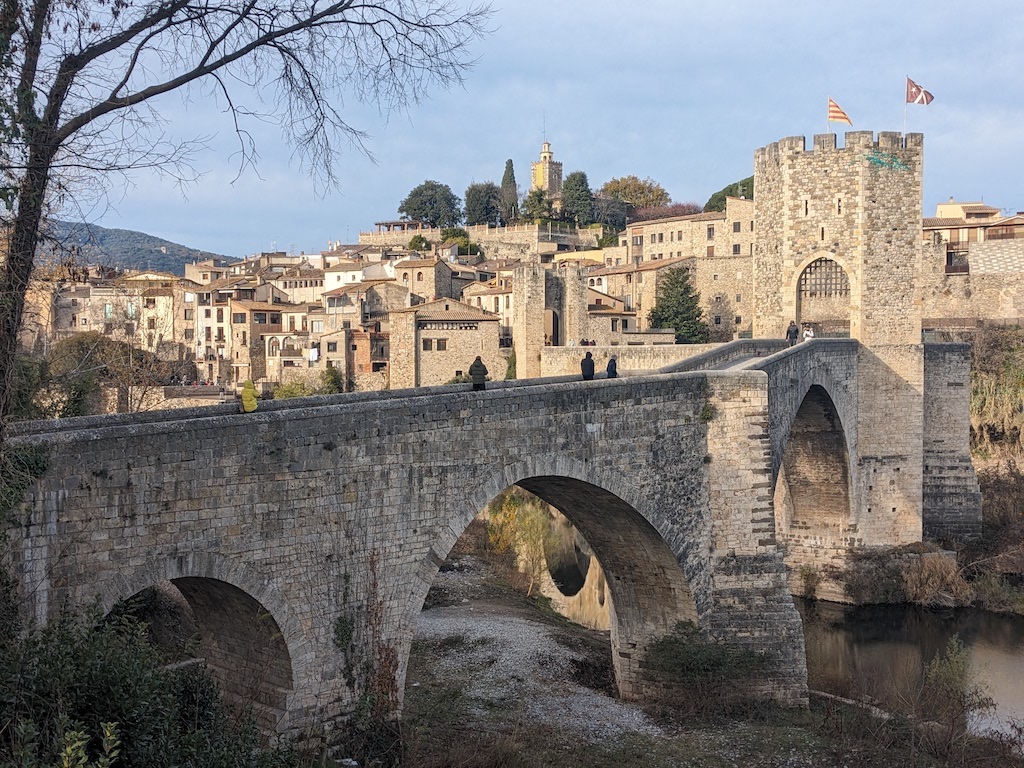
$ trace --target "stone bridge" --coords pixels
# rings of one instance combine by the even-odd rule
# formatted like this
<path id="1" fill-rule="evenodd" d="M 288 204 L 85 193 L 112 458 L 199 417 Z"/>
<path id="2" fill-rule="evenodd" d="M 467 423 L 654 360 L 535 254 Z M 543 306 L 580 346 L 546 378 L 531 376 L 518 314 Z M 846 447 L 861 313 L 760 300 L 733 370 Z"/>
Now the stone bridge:
<path id="1" fill-rule="evenodd" d="M 30 489 L 9 531 L 10 555 L 39 621 L 51 616 L 66 601 L 80 605 L 98 599 L 103 610 L 154 585 L 173 584 L 201 634 L 201 652 L 233 697 L 262 704 L 265 724 L 291 731 L 343 718 L 369 690 L 400 705 L 416 618 L 437 570 L 471 520 L 502 490 L 517 484 L 561 510 L 584 535 L 605 571 L 612 608 L 611 645 L 617 684 L 623 697 L 642 697 L 646 683 L 639 665 L 646 645 L 684 619 L 694 620 L 710 637 L 763 651 L 771 663 L 758 692 L 795 705 L 807 698 L 803 635 L 787 582 L 785 551 L 832 557 L 852 545 L 898 544 L 921 539 L 923 525 L 939 531 L 971 527 L 972 476 L 963 474 L 968 435 L 951 432 L 950 413 L 966 412 L 966 362 L 959 346 L 918 347 L 926 373 L 917 394 L 919 427 L 913 434 L 873 433 L 878 421 L 864 418 L 865 403 L 876 408 L 879 373 L 871 353 L 854 341 L 820 341 L 780 351 L 778 343 L 739 342 L 687 361 L 676 370 L 589 382 L 549 379 L 496 383 L 480 394 L 454 387 L 356 394 L 262 403 L 256 413 L 239 415 L 229 405 L 162 413 L 75 419 L 18 426 L 12 443 L 47 452 L 49 469 Z M 961 490 L 959 507 L 929 502 L 929 489 Z"/>

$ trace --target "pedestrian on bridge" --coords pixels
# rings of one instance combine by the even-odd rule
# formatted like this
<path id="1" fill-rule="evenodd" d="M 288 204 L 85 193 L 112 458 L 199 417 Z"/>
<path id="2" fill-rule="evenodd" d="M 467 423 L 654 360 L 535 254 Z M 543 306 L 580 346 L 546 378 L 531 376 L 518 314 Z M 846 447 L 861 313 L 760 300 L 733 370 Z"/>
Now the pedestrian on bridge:
<path id="1" fill-rule="evenodd" d="M 803 333 L 803 341 L 809 341 L 815 339 L 815 333 L 813 328 L 810 324 L 806 324 L 805 329 Z"/>
<path id="2" fill-rule="evenodd" d="M 592 353 L 588 351 L 581 362 L 581 367 L 582 377 L 584 381 L 594 380 L 595 364 Z"/>
<path id="3" fill-rule="evenodd" d="M 606 370 L 607 374 L 607 378 L 617 378 L 617 365 L 616 356 L 611 356 L 608 361 Z"/>
<path id="4" fill-rule="evenodd" d="M 471 378 L 473 391 L 481 391 L 485 390 L 485 383 L 488 370 L 482 361 L 481 356 L 477 356 L 469 369 L 469 374 Z"/>
<path id="5" fill-rule="evenodd" d="M 797 342 L 799 338 L 799 328 L 795 322 L 795 320 L 791 320 L 786 332 L 786 339 L 790 347 L 794 346 Z"/>

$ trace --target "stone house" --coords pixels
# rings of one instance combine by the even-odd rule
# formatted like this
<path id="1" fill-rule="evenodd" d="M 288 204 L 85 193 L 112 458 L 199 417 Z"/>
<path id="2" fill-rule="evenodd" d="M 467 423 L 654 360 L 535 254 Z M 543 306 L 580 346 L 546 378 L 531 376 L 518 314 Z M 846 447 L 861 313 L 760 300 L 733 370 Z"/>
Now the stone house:
<path id="1" fill-rule="evenodd" d="M 500 317 L 453 299 L 442 299 L 391 313 L 390 342 L 390 384 L 393 389 L 444 384 L 459 376 L 466 375 L 473 360 L 480 355 L 492 379 L 504 379 L 507 363 L 507 352 L 499 346 Z"/>
<path id="2" fill-rule="evenodd" d="M 318 303 L 325 288 L 325 271 L 314 267 L 306 260 L 296 266 L 288 268 L 267 278 L 266 282 L 273 286 L 282 292 L 288 302 L 296 304 L 307 303 Z"/>
<path id="3" fill-rule="evenodd" d="M 703 213 L 649 220 L 628 224 L 620 239 L 620 246 L 626 247 L 626 262 L 630 263 L 679 258 L 752 257 L 755 238 L 754 200 L 727 197 L 725 211 Z"/>

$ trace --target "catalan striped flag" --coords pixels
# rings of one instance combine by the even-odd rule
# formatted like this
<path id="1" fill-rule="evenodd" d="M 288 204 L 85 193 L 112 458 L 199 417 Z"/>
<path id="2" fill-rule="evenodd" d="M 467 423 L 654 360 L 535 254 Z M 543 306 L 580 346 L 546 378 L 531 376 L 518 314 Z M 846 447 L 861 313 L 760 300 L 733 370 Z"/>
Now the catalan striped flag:
<path id="1" fill-rule="evenodd" d="M 845 123 L 852 126 L 852 122 L 848 115 L 839 106 L 835 101 L 830 98 L 828 100 L 828 113 L 827 122 L 831 123 L 832 122 Z"/>

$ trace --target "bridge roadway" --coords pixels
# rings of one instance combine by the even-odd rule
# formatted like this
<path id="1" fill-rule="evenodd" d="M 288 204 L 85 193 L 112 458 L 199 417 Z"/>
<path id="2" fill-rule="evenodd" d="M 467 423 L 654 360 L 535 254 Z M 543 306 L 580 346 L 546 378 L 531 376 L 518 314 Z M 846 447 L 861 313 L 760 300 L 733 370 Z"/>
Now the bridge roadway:
<path id="1" fill-rule="evenodd" d="M 12 558 L 38 619 L 48 618 L 66 601 L 81 605 L 98 597 L 104 609 L 157 583 L 178 591 L 201 634 L 200 653 L 220 677 L 227 695 L 261 705 L 265 726 L 294 731 L 344 717 L 368 694 L 399 710 L 415 620 L 436 572 L 467 525 L 502 489 L 518 484 L 561 510 L 586 538 L 605 571 L 613 610 L 611 645 L 617 684 L 624 698 L 642 697 L 649 685 L 639 665 L 646 645 L 684 619 L 696 621 L 710 637 L 765 652 L 769 670 L 751 691 L 791 704 L 807 700 L 802 634 L 776 537 L 773 495 L 789 433 L 811 393 L 823 390 L 848 431 L 834 430 L 822 441 L 820 418 L 800 435 L 842 448 L 841 460 L 856 463 L 857 342 L 819 340 L 779 352 L 779 342 L 739 341 L 655 374 L 583 383 L 577 377 L 493 383 L 477 394 L 464 386 L 341 395 L 262 403 L 253 414 L 239 414 L 230 406 L 16 425 L 12 444 L 44 451 L 50 461 L 45 475 L 30 489 L 9 532 Z M 757 370 L 706 370 L 743 359 Z M 813 396 L 812 418 L 821 414 L 821 397 Z"/>

